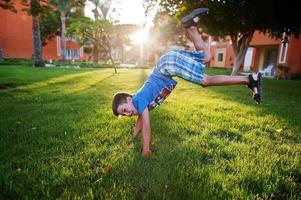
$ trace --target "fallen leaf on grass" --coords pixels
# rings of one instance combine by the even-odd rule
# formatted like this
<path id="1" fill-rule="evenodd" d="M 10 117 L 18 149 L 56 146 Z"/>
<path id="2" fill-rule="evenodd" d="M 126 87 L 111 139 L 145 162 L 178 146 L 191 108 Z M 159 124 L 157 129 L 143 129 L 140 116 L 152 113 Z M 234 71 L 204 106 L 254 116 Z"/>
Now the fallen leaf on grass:
<path id="1" fill-rule="evenodd" d="M 166 192 L 169 191 L 169 186 L 170 185 L 166 184 L 165 183 L 164 188 Z"/>
<path id="2" fill-rule="evenodd" d="M 104 166 L 104 168 L 103 169 L 105 173 L 107 173 L 111 170 L 109 166 Z"/>

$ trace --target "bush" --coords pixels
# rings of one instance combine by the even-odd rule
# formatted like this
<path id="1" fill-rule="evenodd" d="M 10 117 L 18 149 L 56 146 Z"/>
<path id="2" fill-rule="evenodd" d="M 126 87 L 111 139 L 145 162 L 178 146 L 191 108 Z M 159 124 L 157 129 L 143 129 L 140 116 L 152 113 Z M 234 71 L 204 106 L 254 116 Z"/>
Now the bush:
<path id="1" fill-rule="evenodd" d="M 28 59 L 14 58 L 7 58 L 0 60 L 0 65 L 20 65 L 31 66 L 33 65 L 33 61 L 32 59 Z"/>
<path id="2" fill-rule="evenodd" d="M 277 64 L 276 73 L 276 79 L 289 79 L 289 75 L 288 73 L 290 69 L 288 66 L 286 66 L 279 64 L 278 66 Z"/>
<path id="3" fill-rule="evenodd" d="M 301 80 L 301 73 L 294 73 L 296 74 L 292 74 L 291 77 L 292 80 Z"/>
<path id="4" fill-rule="evenodd" d="M 101 68 L 113 68 L 113 65 L 108 63 L 104 63 L 100 64 L 95 64 L 97 65 L 91 64 L 92 66 L 90 67 Z"/>
<path id="5" fill-rule="evenodd" d="M 84 49 L 84 53 L 88 54 L 92 53 L 93 49 L 93 47 L 87 46 L 85 46 Z"/>
<path id="6" fill-rule="evenodd" d="M 93 64 L 93 63 L 88 61 L 78 62 L 73 62 L 67 61 L 63 63 L 59 61 L 53 61 L 53 63 L 51 63 L 58 67 L 65 66 L 79 66 L 81 68 L 113 68 L 113 65 L 110 63 Z"/>

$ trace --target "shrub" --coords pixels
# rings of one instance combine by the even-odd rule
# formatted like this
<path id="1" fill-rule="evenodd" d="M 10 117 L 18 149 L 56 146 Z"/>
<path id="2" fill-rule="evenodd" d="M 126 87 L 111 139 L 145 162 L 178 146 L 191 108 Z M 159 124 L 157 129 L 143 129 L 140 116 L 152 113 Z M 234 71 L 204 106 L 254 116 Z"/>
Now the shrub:
<path id="1" fill-rule="evenodd" d="M 92 53 L 93 47 L 87 46 L 85 46 L 84 49 L 84 53 L 88 54 Z"/>
<path id="2" fill-rule="evenodd" d="M 288 66 L 286 66 L 279 64 L 278 66 L 277 64 L 276 73 L 276 79 L 288 79 L 289 77 L 288 73 L 290 69 Z"/>
<path id="3" fill-rule="evenodd" d="M 14 58 L 7 58 L 0 60 L 0 65 L 20 65 L 31 66 L 33 65 L 33 61 L 32 59 L 28 59 Z"/>
<path id="4" fill-rule="evenodd" d="M 301 73 L 294 73 L 296 74 L 292 74 L 291 77 L 292 80 L 301 80 Z"/>

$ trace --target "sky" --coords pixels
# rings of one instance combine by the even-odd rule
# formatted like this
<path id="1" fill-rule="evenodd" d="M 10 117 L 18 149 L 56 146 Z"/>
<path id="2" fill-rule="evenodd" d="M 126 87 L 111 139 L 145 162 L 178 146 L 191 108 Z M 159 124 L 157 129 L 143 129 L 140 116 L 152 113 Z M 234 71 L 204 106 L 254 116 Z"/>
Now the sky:
<path id="1" fill-rule="evenodd" d="M 119 19 L 120 23 L 129 24 L 142 24 L 145 20 L 143 5 L 142 0 L 116 0 L 120 2 L 118 4 L 114 2 L 113 7 L 119 8 L 118 9 L 118 13 L 119 11 L 120 15 Z M 90 3 L 88 3 L 85 8 L 85 12 L 86 16 L 91 17 L 93 17 L 92 11 L 93 7 Z"/>

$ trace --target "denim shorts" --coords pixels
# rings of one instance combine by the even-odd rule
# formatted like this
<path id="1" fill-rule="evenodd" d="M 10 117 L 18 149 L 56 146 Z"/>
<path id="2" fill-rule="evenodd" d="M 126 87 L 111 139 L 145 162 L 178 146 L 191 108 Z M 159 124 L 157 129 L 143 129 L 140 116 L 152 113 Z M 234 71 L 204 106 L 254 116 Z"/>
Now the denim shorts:
<path id="1" fill-rule="evenodd" d="M 167 53 L 162 56 L 159 60 L 157 64 L 157 69 L 163 74 L 170 77 L 177 76 L 191 82 L 198 84 L 203 80 L 204 76 L 205 65 L 204 62 L 204 51 L 190 51 L 178 49 L 173 49 Z"/>

